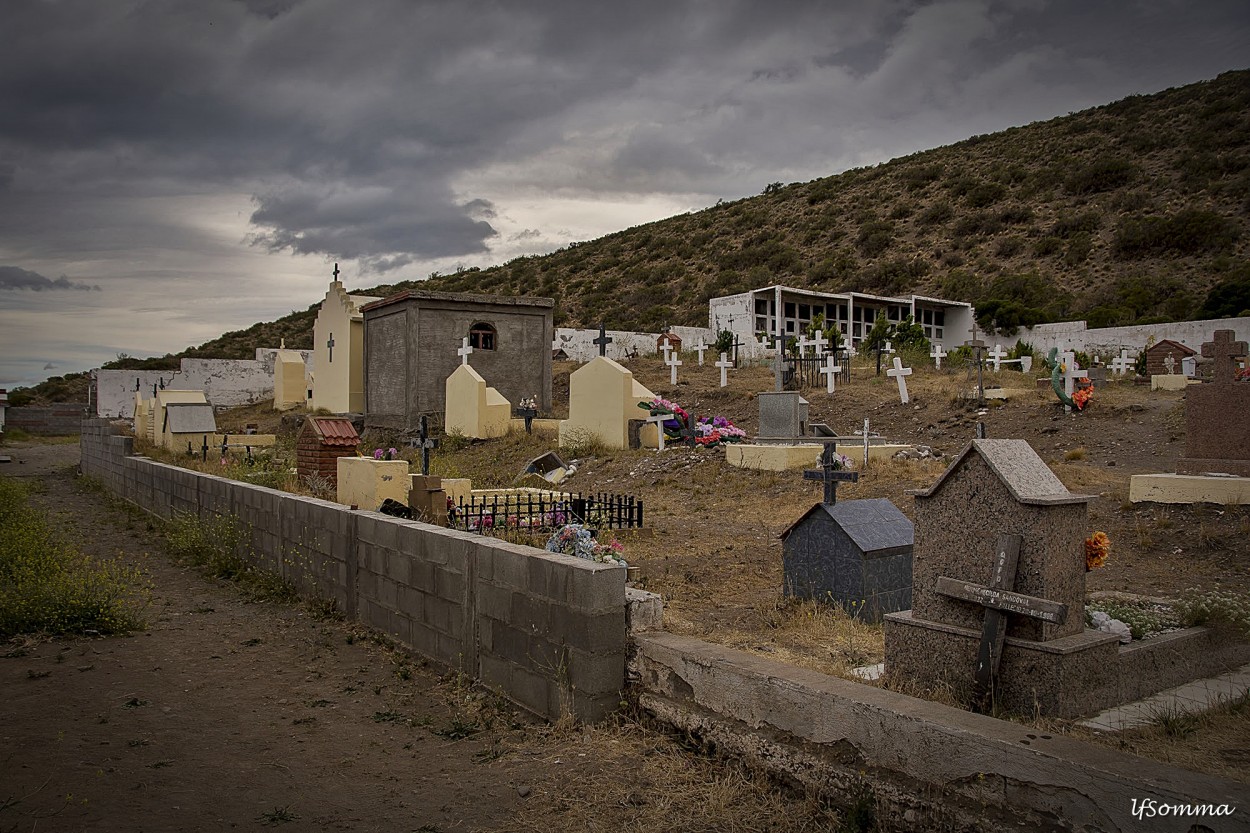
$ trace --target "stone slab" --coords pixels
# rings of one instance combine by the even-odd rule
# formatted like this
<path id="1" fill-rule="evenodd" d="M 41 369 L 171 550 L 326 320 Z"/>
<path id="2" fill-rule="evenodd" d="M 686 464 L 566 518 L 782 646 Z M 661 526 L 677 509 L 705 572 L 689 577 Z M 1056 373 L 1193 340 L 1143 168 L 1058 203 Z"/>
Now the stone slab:
<path id="1" fill-rule="evenodd" d="M 728 464 L 736 467 L 756 470 L 779 471 L 802 469 L 816 466 L 824 446 L 816 444 L 776 445 L 738 444 L 726 444 L 726 460 Z"/>
<path id="2" fill-rule="evenodd" d="M 1225 505 L 1250 505 L 1250 477 L 1223 477 L 1162 473 L 1156 474 L 1131 476 L 1129 498 L 1133 503 L 1148 502 L 1172 504 L 1209 503 Z"/>
<path id="3" fill-rule="evenodd" d="M 1237 670 L 1212 678 L 1197 680 L 1174 687 L 1142 700 L 1108 709 L 1089 719 L 1081 721 L 1080 725 L 1099 731 L 1123 731 L 1156 722 L 1162 716 L 1169 715 L 1201 713 L 1235 701 L 1250 692 L 1250 664 Z"/>
<path id="4" fill-rule="evenodd" d="M 1190 382 L 1188 378 L 1180 374 L 1151 375 L 1151 391 L 1184 391 Z"/>
<path id="5" fill-rule="evenodd" d="M 882 443 L 874 444 L 870 443 L 868 457 L 870 462 L 892 459 L 894 455 L 901 451 L 909 451 L 914 450 L 914 446 L 906 444 L 892 443 Z M 863 445 L 861 441 L 857 443 L 840 443 L 836 445 L 836 451 L 850 459 L 857 466 L 862 465 L 863 459 Z"/>

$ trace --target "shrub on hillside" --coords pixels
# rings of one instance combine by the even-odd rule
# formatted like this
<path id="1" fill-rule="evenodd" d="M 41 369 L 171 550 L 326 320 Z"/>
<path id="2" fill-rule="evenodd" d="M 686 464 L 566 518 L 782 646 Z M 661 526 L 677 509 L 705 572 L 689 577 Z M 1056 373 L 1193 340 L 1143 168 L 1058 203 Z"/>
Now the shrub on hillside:
<path id="1" fill-rule="evenodd" d="M 1077 168 L 1068 174 L 1064 181 L 1064 187 L 1069 193 L 1081 195 L 1097 193 L 1112 190 L 1128 185 L 1135 179 L 1137 172 L 1136 166 L 1127 160 L 1114 157 L 1102 157 Z"/>
<path id="2" fill-rule="evenodd" d="M 1170 217 L 1151 216 L 1125 219 L 1120 224 L 1112 245 L 1117 255 L 1125 259 L 1172 254 L 1188 255 L 1230 250 L 1241 234 L 1237 224 L 1216 212 L 1189 208 Z"/>

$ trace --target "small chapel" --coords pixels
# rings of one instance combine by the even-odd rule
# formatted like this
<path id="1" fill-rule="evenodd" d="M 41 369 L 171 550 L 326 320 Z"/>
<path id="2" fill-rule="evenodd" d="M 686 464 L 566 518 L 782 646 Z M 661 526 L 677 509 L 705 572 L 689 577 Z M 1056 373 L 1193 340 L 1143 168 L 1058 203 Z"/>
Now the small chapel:
<path id="1" fill-rule="evenodd" d="M 363 306 L 364 377 L 363 382 L 366 426 L 413 432 L 423 414 L 442 414 L 446 403 L 446 380 L 462 364 L 467 364 L 512 405 L 532 396 L 540 414 L 551 410 L 553 319 L 554 301 L 547 298 L 479 295 L 420 290 L 407 290 Z"/>

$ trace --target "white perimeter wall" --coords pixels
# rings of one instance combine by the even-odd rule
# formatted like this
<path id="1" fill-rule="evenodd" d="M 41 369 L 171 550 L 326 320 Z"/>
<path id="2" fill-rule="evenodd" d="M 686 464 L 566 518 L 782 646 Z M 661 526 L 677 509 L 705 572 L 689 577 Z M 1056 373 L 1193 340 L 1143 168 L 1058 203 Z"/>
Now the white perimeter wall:
<path id="1" fill-rule="evenodd" d="M 585 363 L 599 355 L 598 346 L 592 342 L 599 336 L 599 329 L 555 328 L 555 347 L 562 349 L 571 360 Z M 614 340 L 607 347 L 606 356 L 618 361 L 634 351 L 640 356 L 655 354 L 660 333 L 642 333 L 607 330 L 606 335 Z M 715 339 L 710 329 L 697 327 L 674 326 L 670 328 L 671 333 L 682 339 L 682 352 L 691 352 L 701 337 L 710 349 Z"/>
<path id="2" fill-rule="evenodd" d="M 1250 340 L 1250 317 L 1199 321 L 1191 321 L 1107 328 L 1087 329 L 1084 321 L 1043 324 L 1030 329 L 1023 328 L 1015 337 L 986 337 L 987 344 L 1001 343 L 1006 347 L 1012 347 L 1019 338 L 1045 354 L 1053 347 L 1081 350 L 1108 359 L 1119 354 L 1120 348 L 1127 348 L 1130 356 L 1146 348 L 1149 339 L 1151 344 L 1169 338 L 1200 352 L 1202 343 L 1211 341 L 1216 330 L 1233 329 L 1236 340 Z"/>
<path id="3" fill-rule="evenodd" d="M 273 398 L 274 392 L 274 363 L 277 350 L 272 348 L 257 348 L 255 360 L 230 360 L 183 358 L 179 371 L 99 370 L 94 371 L 97 394 L 96 416 L 110 418 L 132 418 L 136 380 L 146 397 L 151 397 L 153 385 L 159 385 L 163 379 L 165 388 L 179 390 L 203 390 L 209 402 L 216 407 L 235 407 Z M 306 365 L 310 369 L 312 350 L 298 350 Z"/>

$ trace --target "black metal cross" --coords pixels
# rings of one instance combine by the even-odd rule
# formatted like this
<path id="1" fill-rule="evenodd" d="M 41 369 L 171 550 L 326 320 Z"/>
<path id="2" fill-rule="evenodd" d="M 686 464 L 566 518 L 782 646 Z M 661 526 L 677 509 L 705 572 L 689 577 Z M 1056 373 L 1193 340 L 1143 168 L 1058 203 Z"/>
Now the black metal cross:
<path id="1" fill-rule="evenodd" d="M 606 351 L 607 345 L 615 341 L 606 335 L 605 326 L 601 323 L 598 337 L 592 340 L 592 343 L 598 346 L 600 356 L 606 356 Z"/>
<path id="2" fill-rule="evenodd" d="M 334 266 L 333 275 L 334 279 L 337 281 L 340 273 L 337 261 Z"/>
<path id="3" fill-rule="evenodd" d="M 1019 614 L 1058 624 L 1066 621 L 1067 605 L 1011 591 L 1015 582 L 1022 536 L 1003 533 L 998 539 L 993 575 L 990 584 L 985 586 L 940 575 L 934 588 L 939 594 L 981 605 L 984 609 L 983 631 L 975 670 L 972 707 L 983 713 L 990 707 L 994 683 L 998 676 L 1007 627 L 1007 613 Z"/>
<path id="4" fill-rule="evenodd" d="M 329 350 L 329 361 L 332 362 L 333 358 L 333 348 L 335 345 L 335 341 L 332 333 L 331 333 L 328 341 L 327 346 Z"/>
<path id="5" fill-rule="evenodd" d="M 681 443 L 691 447 L 697 446 L 696 438 L 700 435 L 698 430 L 695 426 L 696 422 L 695 418 L 692 414 L 687 420 L 680 430 Z"/>
<path id="6" fill-rule="evenodd" d="M 821 468 L 817 470 L 803 470 L 803 480 L 823 480 L 824 490 L 822 503 L 826 505 L 836 505 L 836 490 L 839 482 L 858 482 L 859 471 L 834 468 L 837 464 L 834 460 L 836 453 L 835 446 L 831 443 L 826 443 L 821 459 Z"/>
<path id="7" fill-rule="evenodd" d="M 428 437 L 428 416 L 422 415 L 419 422 L 419 429 L 418 438 L 420 442 L 421 452 L 421 469 L 422 475 L 429 476 L 430 450 L 434 444 L 433 440 Z"/>

